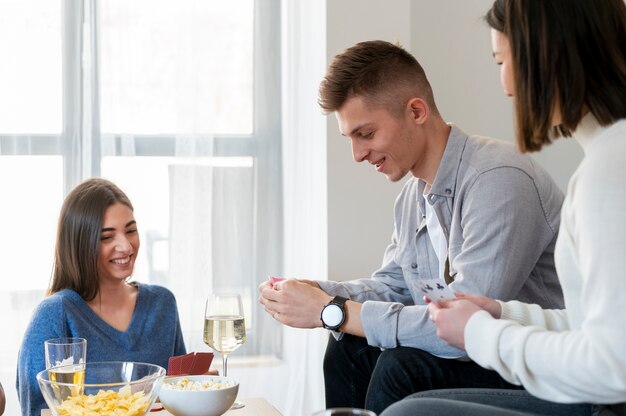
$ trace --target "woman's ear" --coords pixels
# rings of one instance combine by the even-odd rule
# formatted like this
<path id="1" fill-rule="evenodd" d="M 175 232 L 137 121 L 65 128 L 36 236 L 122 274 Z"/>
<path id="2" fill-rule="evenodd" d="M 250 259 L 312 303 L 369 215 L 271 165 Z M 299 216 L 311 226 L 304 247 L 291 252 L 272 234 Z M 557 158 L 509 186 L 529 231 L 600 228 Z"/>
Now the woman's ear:
<path id="1" fill-rule="evenodd" d="M 427 119 L 430 113 L 428 105 L 424 100 L 420 98 L 414 97 L 408 101 L 407 106 L 407 111 L 409 112 L 410 116 L 416 124 L 423 124 Z"/>

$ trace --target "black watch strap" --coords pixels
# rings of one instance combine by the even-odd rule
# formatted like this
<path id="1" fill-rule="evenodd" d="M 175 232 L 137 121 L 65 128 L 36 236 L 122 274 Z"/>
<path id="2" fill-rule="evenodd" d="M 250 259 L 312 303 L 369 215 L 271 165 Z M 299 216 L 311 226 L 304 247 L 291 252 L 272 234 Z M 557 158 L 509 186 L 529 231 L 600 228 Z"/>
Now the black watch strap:
<path id="1" fill-rule="evenodd" d="M 345 321 L 346 318 L 345 305 L 348 299 L 344 297 L 339 296 L 335 296 L 329 303 L 324 306 L 321 312 L 320 319 L 324 328 L 335 331 L 338 330 Z M 331 320 L 332 322 L 327 321 Z"/>
<path id="2" fill-rule="evenodd" d="M 350 299 L 340 296 L 336 296 L 328 303 L 333 304 L 335 304 L 339 306 L 344 309 L 345 309 L 345 303 Z"/>

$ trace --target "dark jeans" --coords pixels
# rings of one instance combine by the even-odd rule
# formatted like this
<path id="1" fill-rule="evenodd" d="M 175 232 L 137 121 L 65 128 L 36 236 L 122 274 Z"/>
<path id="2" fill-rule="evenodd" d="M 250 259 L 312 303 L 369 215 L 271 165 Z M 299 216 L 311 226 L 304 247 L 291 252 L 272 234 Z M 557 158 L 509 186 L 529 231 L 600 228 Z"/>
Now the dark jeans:
<path id="1" fill-rule="evenodd" d="M 400 347 L 383 351 L 378 348 L 369 346 L 364 338 L 348 335 L 344 335 L 341 341 L 337 341 L 330 335 L 324 360 L 324 370 L 326 407 L 354 407 L 370 409 L 378 414 L 390 405 L 413 393 L 435 389 L 452 388 L 482 388 L 521 389 L 521 387 L 510 384 L 493 371 L 484 369 L 475 363 L 448 359 L 442 359 L 415 348 Z"/>
<path id="2" fill-rule="evenodd" d="M 460 389 L 458 390 L 438 390 L 418 393 L 388 407 L 380 416 L 455 416 L 459 415 L 468 416 L 481 416 L 485 415 L 504 416 L 586 416 L 596 415 L 601 416 L 617 415 L 622 413 L 616 413 L 600 411 L 599 407 L 586 404 L 565 404 L 555 403 L 539 399 L 524 391 L 481 389 Z"/>

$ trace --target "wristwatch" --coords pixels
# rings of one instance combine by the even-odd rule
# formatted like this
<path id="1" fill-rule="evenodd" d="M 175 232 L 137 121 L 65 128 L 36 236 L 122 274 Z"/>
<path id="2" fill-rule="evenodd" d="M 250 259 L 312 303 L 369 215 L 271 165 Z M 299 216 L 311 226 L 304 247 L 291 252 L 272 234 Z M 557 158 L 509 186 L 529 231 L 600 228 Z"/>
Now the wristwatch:
<path id="1" fill-rule="evenodd" d="M 322 322 L 324 328 L 330 330 L 337 331 L 345 321 L 346 316 L 345 309 L 345 302 L 349 299 L 339 296 L 335 296 L 330 302 L 323 307 L 320 318 Z"/>

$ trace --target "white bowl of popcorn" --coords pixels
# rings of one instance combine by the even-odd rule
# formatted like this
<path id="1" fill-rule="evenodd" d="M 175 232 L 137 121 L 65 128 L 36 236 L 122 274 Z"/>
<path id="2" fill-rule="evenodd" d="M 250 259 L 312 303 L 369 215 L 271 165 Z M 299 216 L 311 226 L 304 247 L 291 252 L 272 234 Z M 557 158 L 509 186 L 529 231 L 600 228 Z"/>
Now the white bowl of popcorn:
<path id="1" fill-rule="evenodd" d="M 185 375 L 187 376 L 166 377 L 159 392 L 159 397 L 163 407 L 175 416 L 219 416 L 225 413 L 234 403 L 238 393 L 239 383 L 232 378 L 206 375 Z"/>

